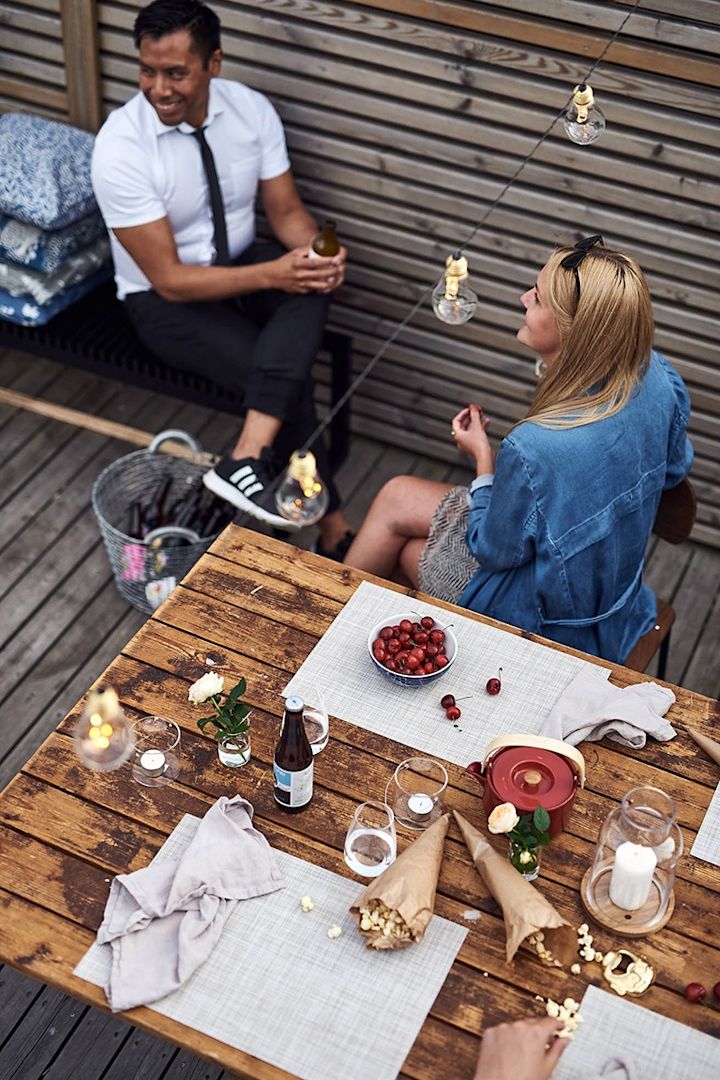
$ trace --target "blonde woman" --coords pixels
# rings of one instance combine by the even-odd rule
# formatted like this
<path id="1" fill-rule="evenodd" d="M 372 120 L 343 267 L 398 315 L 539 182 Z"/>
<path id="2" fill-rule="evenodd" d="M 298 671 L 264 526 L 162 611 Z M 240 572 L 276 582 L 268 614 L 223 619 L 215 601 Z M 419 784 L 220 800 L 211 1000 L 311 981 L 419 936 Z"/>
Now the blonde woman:
<path id="1" fill-rule="evenodd" d="M 693 454 L 687 435 L 689 400 L 681 378 L 661 355 L 652 350 L 653 318 L 648 286 L 639 265 L 595 236 L 553 253 L 532 287 L 520 297 L 526 313 L 516 339 L 541 357 L 545 369 L 527 417 L 504 439 L 496 459 L 486 435 L 487 421 L 480 406 L 470 405 L 453 417 L 452 432 L 458 446 L 475 461 L 477 476 L 466 489 L 408 476 L 395 478 L 382 488 L 344 561 L 383 577 L 405 580 L 431 594 L 613 661 L 622 662 L 656 619 L 656 598 L 642 580 L 645 551 L 662 490 L 677 485 L 689 472 Z"/>

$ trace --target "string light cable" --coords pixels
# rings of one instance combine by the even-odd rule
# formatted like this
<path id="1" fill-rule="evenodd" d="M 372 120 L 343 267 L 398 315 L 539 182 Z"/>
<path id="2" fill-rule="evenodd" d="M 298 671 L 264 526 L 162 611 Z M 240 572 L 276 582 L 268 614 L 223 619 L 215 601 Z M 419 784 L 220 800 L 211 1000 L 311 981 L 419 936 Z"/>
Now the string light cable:
<path id="1" fill-rule="evenodd" d="M 635 0 L 600 54 L 594 61 L 581 82 L 573 91 L 562 107 L 554 116 L 530 150 L 521 161 L 490 204 L 465 241 L 448 260 L 448 266 L 453 261 L 464 260 L 464 253 L 525 168 L 550 135 L 558 120 L 564 117 L 573 103 L 577 92 L 587 89 L 591 77 L 625 27 L 627 23 L 640 6 L 642 0 Z M 424 289 L 416 301 L 371 358 L 301 447 L 300 453 L 305 453 L 325 431 L 335 417 L 352 397 L 430 296 L 445 282 L 446 273 L 445 269 L 438 279 Z M 278 488 L 285 474 L 283 473 L 273 482 L 272 489 Z"/>

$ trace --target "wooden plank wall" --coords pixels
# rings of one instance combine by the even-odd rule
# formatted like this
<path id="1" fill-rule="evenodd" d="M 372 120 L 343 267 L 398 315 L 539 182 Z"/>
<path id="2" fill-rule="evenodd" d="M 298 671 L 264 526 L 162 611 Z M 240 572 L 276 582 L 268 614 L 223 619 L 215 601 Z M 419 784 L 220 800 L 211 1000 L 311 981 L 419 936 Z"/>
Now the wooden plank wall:
<path id="1" fill-rule="evenodd" d="M 494 0 L 494 4 L 464 0 L 365 0 L 219 0 L 213 5 L 224 21 L 225 76 L 240 79 L 269 95 L 283 117 L 298 183 L 314 212 L 336 218 L 352 255 L 347 284 L 333 306 L 333 325 L 353 334 L 355 368 L 358 372 L 438 275 L 446 254 L 467 237 L 629 10 L 630 0 Z M 697 453 L 693 476 L 700 502 L 695 539 L 720 546 L 720 362 L 714 309 L 720 289 L 720 92 L 720 4 L 715 0 L 645 0 L 591 80 L 609 128 L 594 147 L 576 148 L 557 127 L 468 248 L 480 312 L 465 328 L 443 327 L 425 304 L 387 352 L 353 402 L 355 431 L 452 462 L 457 460 L 447 421 L 468 400 L 481 400 L 499 437 L 525 412 L 533 390 L 532 359 L 514 342 L 521 311 L 518 299 L 555 243 L 596 231 L 637 258 L 648 272 L 655 301 L 658 343 L 685 377 L 693 399 L 692 433 Z M 56 0 L 2 4 L 14 46 L 0 61 L 0 107 L 8 107 L 9 86 L 28 85 L 27 107 L 63 113 L 62 58 Z M 140 0 L 101 0 L 97 6 L 103 107 L 107 113 L 134 92 L 136 67 L 129 31 Z M 43 30 L 43 49 L 26 44 Z"/>

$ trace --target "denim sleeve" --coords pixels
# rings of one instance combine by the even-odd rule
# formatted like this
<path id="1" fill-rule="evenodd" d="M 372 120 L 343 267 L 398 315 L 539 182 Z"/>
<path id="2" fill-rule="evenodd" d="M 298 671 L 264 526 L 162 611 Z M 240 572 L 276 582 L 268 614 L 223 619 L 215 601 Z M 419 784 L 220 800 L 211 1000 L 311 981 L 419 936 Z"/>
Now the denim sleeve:
<path id="1" fill-rule="evenodd" d="M 694 452 L 687 434 L 687 428 L 690 411 L 690 403 L 688 394 L 682 378 L 668 362 L 663 359 L 665 369 L 675 395 L 676 402 L 674 415 L 669 435 L 667 465 L 664 489 L 673 488 L 688 475 L 693 460 Z"/>
<path id="2" fill-rule="evenodd" d="M 533 559 L 537 520 L 537 502 L 529 478 L 523 457 L 510 439 L 505 439 L 496 460 L 496 471 L 492 485 L 484 484 L 471 490 L 469 520 L 466 541 L 470 551 L 485 570 L 498 571 L 517 567 Z"/>

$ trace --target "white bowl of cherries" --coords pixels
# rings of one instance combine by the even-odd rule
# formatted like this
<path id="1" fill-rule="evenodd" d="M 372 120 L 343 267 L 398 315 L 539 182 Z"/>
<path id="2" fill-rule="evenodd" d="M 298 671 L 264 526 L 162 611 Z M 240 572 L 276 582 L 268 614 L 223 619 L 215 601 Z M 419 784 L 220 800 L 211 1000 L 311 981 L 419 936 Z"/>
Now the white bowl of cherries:
<path id="1" fill-rule="evenodd" d="M 371 659 L 382 674 L 398 685 L 407 686 L 426 685 L 438 679 L 449 670 L 457 656 L 457 639 L 448 625 L 441 626 L 430 616 L 419 617 L 415 611 L 394 616 L 377 624 L 370 633 L 368 639 L 368 649 Z"/>

